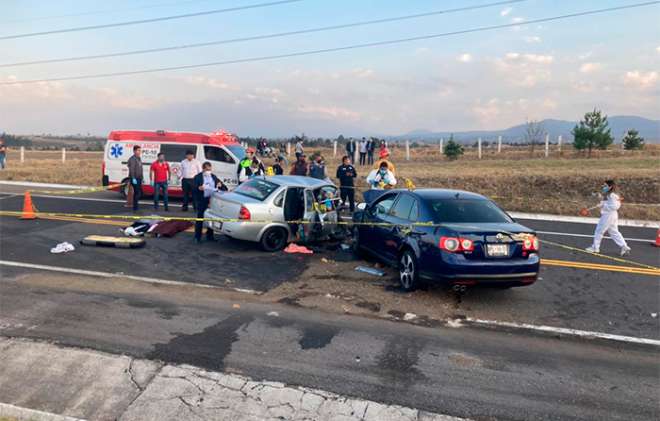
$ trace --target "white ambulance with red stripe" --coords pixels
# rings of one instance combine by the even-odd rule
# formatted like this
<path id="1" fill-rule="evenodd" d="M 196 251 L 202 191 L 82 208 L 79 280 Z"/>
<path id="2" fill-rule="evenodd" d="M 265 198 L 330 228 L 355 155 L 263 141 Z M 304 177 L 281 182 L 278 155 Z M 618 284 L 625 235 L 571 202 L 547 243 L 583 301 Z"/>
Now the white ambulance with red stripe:
<path id="1" fill-rule="evenodd" d="M 143 192 L 148 195 L 153 194 L 150 177 L 150 166 L 161 152 L 165 154 L 165 160 L 169 163 L 172 175 L 169 182 L 168 191 L 171 196 L 182 196 L 180 172 L 181 168 L 181 161 L 185 158 L 187 151 L 192 151 L 195 157 L 201 164 L 207 161 L 211 162 L 214 174 L 230 188 L 238 184 L 237 176 L 239 163 L 245 155 L 245 150 L 234 135 L 223 131 L 214 132 L 209 134 L 180 132 L 168 132 L 163 130 L 151 131 L 132 131 L 113 131 L 109 134 L 104 153 L 102 182 L 104 186 L 119 184 L 125 184 L 128 180 L 128 172 L 127 161 L 133 155 L 133 146 L 138 145 L 142 147 L 143 179 Z M 125 196 L 127 187 L 115 189 Z"/>

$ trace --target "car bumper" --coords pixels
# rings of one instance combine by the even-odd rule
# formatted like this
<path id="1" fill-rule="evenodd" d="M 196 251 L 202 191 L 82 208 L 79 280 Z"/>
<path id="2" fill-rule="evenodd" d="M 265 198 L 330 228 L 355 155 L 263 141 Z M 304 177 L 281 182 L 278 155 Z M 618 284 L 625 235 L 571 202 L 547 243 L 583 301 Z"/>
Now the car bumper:
<path id="1" fill-rule="evenodd" d="M 223 234 L 236 239 L 255 242 L 259 241 L 261 232 L 265 226 L 263 224 L 244 222 L 207 221 L 205 221 L 203 225 L 207 228 L 213 229 L 215 232 Z M 204 217 L 210 219 L 231 219 L 215 214 L 209 208 L 204 212 Z"/>

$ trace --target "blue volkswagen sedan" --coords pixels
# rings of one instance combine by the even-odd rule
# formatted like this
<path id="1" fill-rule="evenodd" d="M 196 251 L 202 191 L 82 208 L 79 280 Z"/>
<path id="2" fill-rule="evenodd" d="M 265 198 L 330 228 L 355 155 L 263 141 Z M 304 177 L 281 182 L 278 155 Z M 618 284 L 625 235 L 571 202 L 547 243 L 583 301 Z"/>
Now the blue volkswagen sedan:
<path id="1" fill-rule="evenodd" d="M 534 231 L 517 223 L 493 201 L 481 195 L 463 191 L 443 189 L 417 189 L 413 190 L 392 190 L 386 191 L 353 215 L 353 247 L 355 252 L 365 251 L 390 265 L 398 268 L 401 286 L 405 291 L 412 291 L 422 282 L 464 286 L 485 285 L 505 288 L 530 285 L 537 280 L 540 265 L 539 250 L 539 241 Z"/>

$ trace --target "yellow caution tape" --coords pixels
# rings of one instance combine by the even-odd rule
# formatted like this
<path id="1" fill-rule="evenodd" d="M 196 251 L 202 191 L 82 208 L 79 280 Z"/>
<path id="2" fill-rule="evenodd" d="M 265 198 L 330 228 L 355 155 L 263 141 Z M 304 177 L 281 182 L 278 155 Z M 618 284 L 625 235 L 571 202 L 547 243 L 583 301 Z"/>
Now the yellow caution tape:
<path id="1" fill-rule="evenodd" d="M 121 187 L 127 183 L 121 183 L 119 184 L 114 184 L 106 186 L 102 186 L 85 188 L 69 190 L 29 190 L 30 193 L 43 194 L 70 194 L 68 195 L 90 193 L 102 191 L 115 189 Z"/>
<path id="2" fill-rule="evenodd" d="M 543 239 L 542 243 L 562 248 L 569 250 L 578 252 L 603 258 L 621 263 L 631 264 L 652 270 L 660 270 L 660 268 L 654 266 L 648 265 L 625 259 L 606 255 L 598 253 L 592 253 L 582 249 L 558 243 Z"/>

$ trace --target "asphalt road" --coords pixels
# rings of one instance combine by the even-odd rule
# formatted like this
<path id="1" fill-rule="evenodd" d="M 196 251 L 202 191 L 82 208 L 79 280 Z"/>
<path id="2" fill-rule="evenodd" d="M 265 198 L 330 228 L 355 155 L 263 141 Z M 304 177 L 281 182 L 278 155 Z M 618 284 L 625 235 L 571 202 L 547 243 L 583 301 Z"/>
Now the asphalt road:
<path id="1" fill-rule="evenodd" d="M 319 388 L 342 394 L 480 420 L 651 420 L 660 417 L 658 402 L 660 355 L 656 347 L 542 336 L 485 329 L 437 327 L 429 328 L 375 319 L 324 313 L 275 304 L 269 305 L 230 301 L 215 297 L 212 292 L 127 281 L 111 281 L 19 268 L 4 269 L 0 287 L 0 332 L 3 336 L 36 338 L 64 345 L 94 349 L 242 374 L 254 378 Z"/>
<path id="2" fill-rule="evenodd" d="M 189 233 L 182 233 L 171 239 L 151 239 L 145 248 L 137 250 L 83 247 L 68 255 L 53 255 L 47 251 L 62 240 L 77 243 L 80 238 L 92 234 L 118 235 L 118 227 L 49 220 L 22 221 L 12 217 L 0 217 L 0 259 L 20 262 L 116 273 L 230 287 L 265 292 L 287 281 L 294 281 L 310 265 L 319 265 L 322 257 L 338 259 L 337 252 L 328 251 L 308 257 L 263 253 L 252 244 L 220 237 L 218 243 L 195 245 Z M 660 318 L 656 317 L 660 306 L 660 282 L 654 276 L 560 267 L 542 266 L 541 279 L 532 286 L 505 291 L 471 290 L 463 298 L 454 315 L 485 319 L 553 326 L 655 339 L 660 338 Z M 35 206 L 41 211 L 116 214 L 127 213 L 116 193 L 104 192 L 70 198 L 34 197 Z M 590 238 L 572 235 L 589 235 L 594 230 L 592 225 L 549 221 L 520 220 L 523 224 L 542 232 L 553 232 L 561 234 L 541 234 L 541 238 L 578 248 L 589 246 Z M 643 241 L 630 241 L 633 252 L 629 260 L 660 267 L 660 250 L 650 244 L 655 235 L 654 229 L 621 227 L 625 237 Z M 540 255 L 546 259 L 618 265 L 630 265 L 607 260 L 580 252 L 544 244 Z M 22 205 L 22 195 L 0 197 L 0 210 L 19 210 Z M 619 256 L 612 240 L 604 240 L 602 251 L 612 256 Z M 439 306 L 447 299 L 445 291 L 435 291 Z M 149 206 L 144 206 L 143 214 L 151 213 Z"/>

